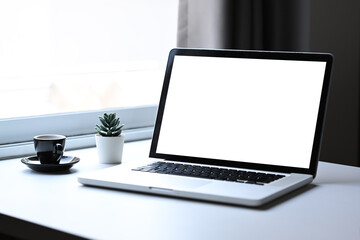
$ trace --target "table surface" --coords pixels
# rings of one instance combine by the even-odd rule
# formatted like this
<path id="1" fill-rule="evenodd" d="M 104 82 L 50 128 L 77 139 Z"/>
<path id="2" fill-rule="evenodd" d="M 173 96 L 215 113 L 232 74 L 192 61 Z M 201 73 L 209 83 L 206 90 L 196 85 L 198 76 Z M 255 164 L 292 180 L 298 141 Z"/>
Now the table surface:
<path id="1" fill-rule="evenodd" d="M 100 164 L 97 160 L 97 152 L 95 148 L 68 151 L 66 155 L 79 157 L 81 160 L 70 171 L 63 173 L 39 173 L 29 169 L 17 159 L 13 159 L 0 161 L 0 232 L 23 238 L 48 237 L 79 237 L 95 239 L 239 239 L 243 237 L 250 239 L 339 239 L 356 240 L 360 239 L 360 168 L 322 162 L 319 163 L 318 174 L 313 183 L 305 187 L 260 208 L 252 208 L 144 194 L 84 186 L 77 182 L 78 175 L 95 170 L 113 166 L 108 164 Z M 133 164 L 146 161 L 151 141 L 142 141 L 126 143 L 124 149 L 123 164 Z"/>

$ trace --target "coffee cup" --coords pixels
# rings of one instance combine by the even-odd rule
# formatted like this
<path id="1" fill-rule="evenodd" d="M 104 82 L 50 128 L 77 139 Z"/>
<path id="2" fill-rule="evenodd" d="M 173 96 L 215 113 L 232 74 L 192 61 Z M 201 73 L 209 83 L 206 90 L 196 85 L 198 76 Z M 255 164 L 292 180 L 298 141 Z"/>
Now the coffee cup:
<path id="1" fill-rule="evenodd" d="M 64 152 L 65 146 L 66 136 L 55 134 L 43 134 L 45 135 L 40 135 L 33 137 L 35 150 L 36 151 L 38 159 L 39 160 L 41 164 L 59 164 L 60 160 L 62 157 Z"/>

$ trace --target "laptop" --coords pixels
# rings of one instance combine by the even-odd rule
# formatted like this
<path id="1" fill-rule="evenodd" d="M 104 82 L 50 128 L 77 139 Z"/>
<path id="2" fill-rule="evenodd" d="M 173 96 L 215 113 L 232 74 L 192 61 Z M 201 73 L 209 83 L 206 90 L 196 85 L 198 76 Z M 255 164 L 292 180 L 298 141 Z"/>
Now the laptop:
<path id="1" fill-rule="evenodd" d="M 120 165 L 79 176 L 78 181 L 85 185 L 148 193 L 247 206 L 260 206 L 312 182 L 316 174 L 320 151 L 333 58 L 331 54 L 319 53 L 255 51 L 200 49 L 181 49 L 177 48 L 170 51 L 149 155 L 149 164 L 133 167 Z"/>

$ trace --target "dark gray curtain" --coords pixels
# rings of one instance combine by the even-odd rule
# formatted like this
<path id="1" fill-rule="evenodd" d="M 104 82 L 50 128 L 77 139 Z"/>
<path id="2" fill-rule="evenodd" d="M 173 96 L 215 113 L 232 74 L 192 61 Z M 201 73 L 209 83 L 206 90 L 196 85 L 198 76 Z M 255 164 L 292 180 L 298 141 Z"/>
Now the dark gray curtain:
<path id="1" fill-rule="evenodd" d="M 244 49 L 309 51 L 310 17 L 310 0 L 179 0 L 179 7 L 178 36 L 178 47 Z"/>

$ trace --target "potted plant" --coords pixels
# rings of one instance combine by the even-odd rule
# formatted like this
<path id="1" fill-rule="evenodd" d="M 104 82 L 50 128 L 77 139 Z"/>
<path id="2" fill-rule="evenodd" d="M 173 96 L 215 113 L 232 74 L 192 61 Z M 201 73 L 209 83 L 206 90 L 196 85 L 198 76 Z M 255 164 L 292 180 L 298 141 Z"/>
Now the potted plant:
<path id="1" fill-rule="evenodd" d="M 104 115 L 99 117 L 101 125 L 96 124 L 95 130 L 98 132 L 95 136 L 96 144 L 98 150 L 99 162 L 102 163 L 121 163 L 122 159 L 123 148 L 124 142 L 124 134 L 122 134 L 122 129 L 125 124 L 120 124 L 120 118 L 116 118 L 116 113 L 109 113 L 111 114 L 104 113 Z"/>

